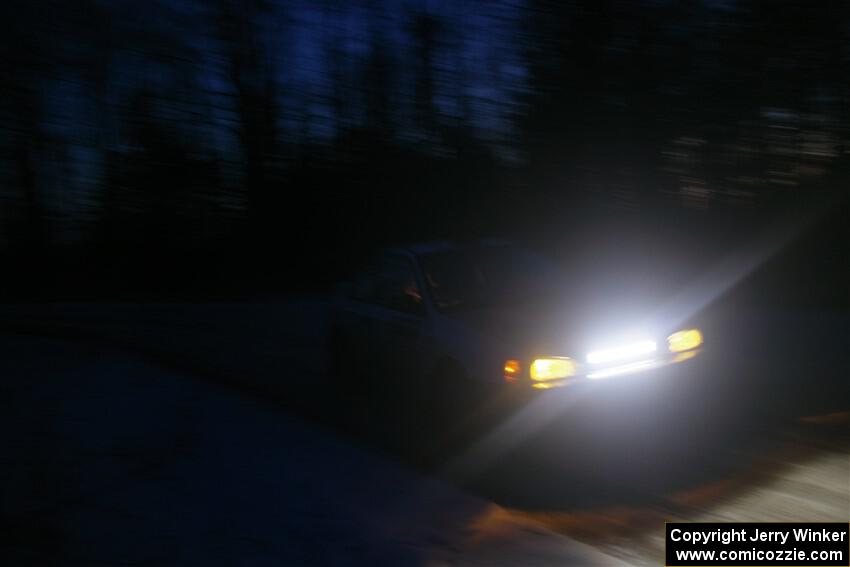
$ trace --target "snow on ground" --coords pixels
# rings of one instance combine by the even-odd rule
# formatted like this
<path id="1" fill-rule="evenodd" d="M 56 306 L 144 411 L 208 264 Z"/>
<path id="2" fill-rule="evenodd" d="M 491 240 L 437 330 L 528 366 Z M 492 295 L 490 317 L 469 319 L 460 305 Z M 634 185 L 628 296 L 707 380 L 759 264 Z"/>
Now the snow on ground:
<path id="1" fill-rule="evenodd" d="M 674 497 L 680 507 L 674 514 L 665 514 L 664 521 L 727 522 L 846 522 L 850 516 L 850 444 L 845 432 L 841 437 L 824 444 L 805 439 L 789 440 L 783 448 L 785 454 L 774 455 L 758 465 L 757 478 L 734 486 L 710 486 Z M 632 534 L 628 541 L 600 547 L 637 565 L 659 565 L 664 556 L 664 534 L 656 531 L 646 531 L 641 534 Z"/>
<path id="2" fill-rule="evenodd" d="M 850 413 L 844 412 L 814 422 L 801 424 L 772 438 L 769 448 L 758 454 L 741 454 L 737 457 L 750 464 L 735 475 L 680 492 L 664 495 L 655 506 L 601 508 L 576 512 L 565 511 L 545 512 L 510 510 L 513 517 L 537 522 L 556 532 L 578 539 L 633 565 L 652 566 L 663 564 L 665 547 L 663 526 L 665 522 L 845 522 L 850 516 Z"/>
<path id="3" fill-rule="evenodd" d="M 6 336 L 0 338 L 0 439 L 5 450 L 0 468 L 2 540 L 7 565 L 517 565 L 618 565 L 616 560 L 532 522 L 519 521 L 496 506 L 346 444 L 329 434 L 285 416 L 276 405 L 160 367 L 137 356 L 89 343 Z"/>

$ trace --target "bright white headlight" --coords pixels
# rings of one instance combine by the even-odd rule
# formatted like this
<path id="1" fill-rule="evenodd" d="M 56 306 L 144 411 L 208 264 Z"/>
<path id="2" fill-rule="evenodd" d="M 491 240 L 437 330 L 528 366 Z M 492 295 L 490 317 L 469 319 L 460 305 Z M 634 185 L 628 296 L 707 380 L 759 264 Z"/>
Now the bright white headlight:
<path id="1" fill-rule="evenodd" d="M 601 350 L 593 351 L 589 352 L 586 358 L 588 363 L 595 364 L 604 364 L 632 358 L 645 354 L 656 352 L 657 347 L 655 341 L 645 340 Z"/>
<path id="2" fill-rule="evenodd" d="M 628 363 L 596 371 L 588 374 L 586 378 L 593 379 L 601 379 L 625 374 L 629 374 L 651 369 L 661 365 L 657 360 L 644 360 L 642 361 Z"/>

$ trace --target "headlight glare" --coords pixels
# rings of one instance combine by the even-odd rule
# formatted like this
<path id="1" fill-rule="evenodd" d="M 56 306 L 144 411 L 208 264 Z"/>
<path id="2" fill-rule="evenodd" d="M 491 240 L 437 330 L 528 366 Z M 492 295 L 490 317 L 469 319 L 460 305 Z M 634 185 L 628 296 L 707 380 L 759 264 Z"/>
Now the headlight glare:
<path id="1" fill-rule="evenodd" d="M 641 341 L 622 345 L 602 350 L 592 351 L 587 354 L 587 362 L 593 364 L 606 364 L 653 353 L 656 351 L 656 342 L 649 340 Z"/>

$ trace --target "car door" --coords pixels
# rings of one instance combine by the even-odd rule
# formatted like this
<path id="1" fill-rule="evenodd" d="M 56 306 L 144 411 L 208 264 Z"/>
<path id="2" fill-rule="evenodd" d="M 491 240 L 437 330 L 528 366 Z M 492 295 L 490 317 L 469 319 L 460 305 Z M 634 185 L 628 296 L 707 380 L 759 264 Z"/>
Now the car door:
<path id="1" fill-rule="evenodd" d="M 417 373 L 421 366 L 421 345 L 426 323 L 426 311 L 421 290 L 419 286 L 411 260 L 402 254 L 388 254 L 383 257 L 376 280 L 376 295 L 378 308 L 375 312 L 378 316 L 374 340 L 381 343 L 375 347 L 379 353 L 380 369 L 385 377 L 394 385 L 403 386 L 416 378 Z"/>
<path id="2" fill-rule="evenodd" d="M 363 378 L 372 378 L 378 371 L 381 343 L 376 337 L 381 331 L 382 308 L 378 296 L 378 290 L 380 286 L 380 261 L 376 258 L 364 266 L 353 282 L 339 311 L 337 324 L 341 326 L 342 334 L 345 338 L 347 365 L 352 368 L 354 374 Z"/>

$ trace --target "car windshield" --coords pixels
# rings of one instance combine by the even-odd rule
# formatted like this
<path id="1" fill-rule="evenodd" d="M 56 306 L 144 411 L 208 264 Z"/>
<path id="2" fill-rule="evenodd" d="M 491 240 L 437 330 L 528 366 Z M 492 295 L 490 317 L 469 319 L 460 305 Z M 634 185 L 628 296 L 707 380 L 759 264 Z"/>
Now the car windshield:
<path id="1" fill-rule="evenodd" d="M 548 296 L 554 287 L 557 273 L 554 266 L 541 258 L 515 246 L 479 246 L 455 250 L 434 252 L 420 255 L 419 259 L 431 294 L 438 309 L 449 310 L 504 304 L 522 303 Z"/>

